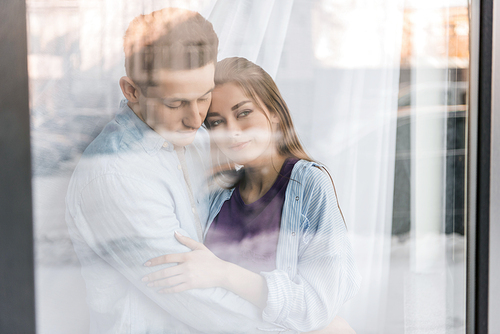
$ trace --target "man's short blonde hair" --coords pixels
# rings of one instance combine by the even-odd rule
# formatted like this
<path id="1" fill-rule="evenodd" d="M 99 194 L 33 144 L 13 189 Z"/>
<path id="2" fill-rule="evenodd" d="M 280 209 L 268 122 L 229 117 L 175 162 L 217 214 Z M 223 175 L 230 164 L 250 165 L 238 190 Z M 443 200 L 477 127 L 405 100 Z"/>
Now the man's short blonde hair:
<path id="1" fill-rule="evenodd" d="M 135 18 L 129 25 L 124 37 L 125 66 L 127 76 L 142 88 L 156 85 L 154 72 L 160 69 L 185 70 L 200 68 L 208 64 L 217 62 L 218 39 L 211 23 L 202 17 L 199 13 L 184 9 L 174 8 L 165 8 L 146 15 L 141 15 Z"/>

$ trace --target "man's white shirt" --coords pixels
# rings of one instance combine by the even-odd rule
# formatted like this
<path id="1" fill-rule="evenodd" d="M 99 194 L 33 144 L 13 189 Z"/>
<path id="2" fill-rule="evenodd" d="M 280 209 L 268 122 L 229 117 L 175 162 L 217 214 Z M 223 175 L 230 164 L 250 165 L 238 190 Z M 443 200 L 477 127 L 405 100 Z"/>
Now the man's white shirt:
<path id="1" fill-rule="evenodd" d="M 272 331 L 284 331 L 281 328 L 262 322 L 260 311 L 256 307 L 234 294 L 221 288 L 195 289 L 176 294 L 158 294 L 156 289 L 149 288 L 140 280 L 144 275 L 164 267 L 147 268 L 142 265 L 149 259 L 165 254 L 190 251 L 175 239 L 173 232 L 177 230 L 199 242 L 200 229 L 205 229 L 209 212 L 207 173 L 209 169 L 209 143 L 207 131 L 200 128 L 193 143 L 184 148 L 184 162 L 172 145 L 138 118 L 127 105 L 126 100 L 121 102 L 120 113 L 104 129 L 85 151 L 73 175 L 68 189 L 66 218 L 71 237 L 82 267 L 82 274 L 86 282 L 88 304 L 90 311 L 90 333 L 262 333 L 262 329 Z M 185 179 L 186 175 L 190 182 L 188 187 Z"/>

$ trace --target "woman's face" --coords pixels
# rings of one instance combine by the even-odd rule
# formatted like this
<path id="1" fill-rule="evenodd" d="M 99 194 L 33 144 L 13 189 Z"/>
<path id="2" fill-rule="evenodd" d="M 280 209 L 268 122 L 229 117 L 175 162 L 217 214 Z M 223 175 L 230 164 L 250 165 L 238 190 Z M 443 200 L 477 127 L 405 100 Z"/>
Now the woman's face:
<path id="1" fill-rule="evenodd" d="M 275 151 L 274 136 L 272 127 L 276 126 L 278 122 L 278 118 L 269 112 L 266 108 L 262 109 L 255 105 L 237 84 L 231 83 L 227 83 L 222 85 L 216 86 L 212 94 L 212 103 L 207 115 L 207 120 L 210 126 L 211 136 L 214 141 L 222 152 L 230 159 L 236 163 L 242 165 L 247 165 L 257 163 L 262 160 L 271 156 Z"/>

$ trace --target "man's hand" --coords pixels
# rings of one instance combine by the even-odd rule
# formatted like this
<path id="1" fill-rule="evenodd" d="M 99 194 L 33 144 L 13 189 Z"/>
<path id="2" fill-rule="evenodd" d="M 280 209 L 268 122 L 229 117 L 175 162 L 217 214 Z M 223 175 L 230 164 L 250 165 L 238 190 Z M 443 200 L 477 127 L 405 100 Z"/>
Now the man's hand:
<path id="1" fill-rule="evenodd" d="M 226 266 L 226 262 L 220 259 L 216 256 L 204 245 L 175 231 L 175 236 L 178 241 L 191 249 L 191 252 L 174 254 L 163 255 L 152 259 L 146 262 L 144 266 L 155 266 L 170 263 L 178 263 L 177 265 L 157 271 L 143 277 L 143 282 L 148 282 L 147 287 L 168 287 L 157 292 L 162 293 L 174 293 L 196 288 L 206 288 L 222 286 L 225 278 Z"/>

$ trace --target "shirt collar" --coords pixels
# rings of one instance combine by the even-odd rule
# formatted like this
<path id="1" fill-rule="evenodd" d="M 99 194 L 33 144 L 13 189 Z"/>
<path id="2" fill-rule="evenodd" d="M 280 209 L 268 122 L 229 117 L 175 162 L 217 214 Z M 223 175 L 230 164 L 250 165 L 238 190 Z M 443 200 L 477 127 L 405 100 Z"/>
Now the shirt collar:
<path id="1" fill-rule="evenodd" d="M 174 146 L 151 128 L 137 116 L 134 112 L 128 105 L 128 101 L 124 98 L 120 103 L 120 112 L 116 117 L 116 121 L 127 129 L 148 154 L 155 155 L 159 150 L 163 148 L 171 152 L 174 150 Z"/>

